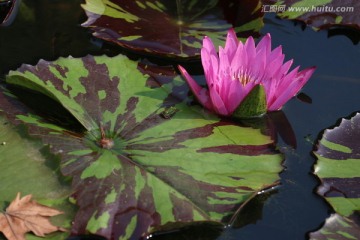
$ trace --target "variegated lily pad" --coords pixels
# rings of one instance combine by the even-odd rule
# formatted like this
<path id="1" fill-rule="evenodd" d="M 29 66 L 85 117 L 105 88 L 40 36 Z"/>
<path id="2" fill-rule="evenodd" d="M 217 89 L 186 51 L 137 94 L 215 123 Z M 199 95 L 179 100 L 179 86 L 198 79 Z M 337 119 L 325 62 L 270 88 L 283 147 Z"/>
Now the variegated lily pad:
<path id="1" fill-rule="evenodd" d="M 357 216 L 349 217 L 345 217 L 338 214 L 332 214 L 326 221 L 323 227 L 319 230 L 310 234 L 310 240 L 333 240 L 331 239 L 340 240 L 351 240 L 360 239 L 360 229 L 358 223 Z"/>
<path id="2" fill-rule="evenodd" d="M 94 36 L 114 43 L 126 48 L 144 53 L 151 54 L 174 57 L 195 57 L 200 55 L 200 50 L 203 37 L 208 35 L 214 41 L 216 45 L 224 45 L 226 34 L 230 27 L 234 27 L 239 37 L 247 37 L 251 35 L 256 36 L 263 25 L 260 1 L 247 0 L 243 1 L 231 0 L 212 0 L 208 1 L 192 0 L 179 0 L 175 1 L 157 0 L 150 0 L 146 1 L 140 0 L 86 0 L 86 4 L 82 4 L 89 19 L 83 25 L 83 26 L 92 28 Z"/>
<path id="3" fill-rule="evenodd" d="M 360 2 L 355 0 L 345 0 L 341 1 L 333 0 L 322 0 L 318 1 L 300 0 L 264 0 L 263 4 L 275 4 L 275 8 L 268 5 L 266 5 L 262 8 L 266 12 L 278 12 L 278 17 L 295 20 L 299 20 L 317 29 L 325 29 L 336 26 L 349 27 L 360 29 L 360 16 L 358 13 L 360 9 Z"/>
<path id="4" fill-rule="evenodd" d="M 26 88 L 40 92 L 60 103 L 84 128 L 77 131 L 50 122 L 19 102 L 11 93 L 4 91 L 0 96 L 0 107 L 14 123 L 25 123 L 31 135 L 40 137 L 44 143 L 49 144 L 52 152 L 61 156 L 61 170 L 64 175 L 72 177 L 73 197 L 79 207 L 72 229 L 73 234 L 82 234 L 89 232 L 107 237 L 109 239 L 137 239 L 150 231 L 154 227 L 173 222 L 212 221 L 225 222 L 236 210 L 238 206 L 259 190 L 277 181 L 281 170 L 282 155 L 275 151 L 270 138 L 261 134 L 260 130 L 238 126 L 228 121 L 222 120 L 197 106 L 188 106 L 183 100 L 185 83 L 175 72 L 168 69 L 162 73 L 156 68 L 130 60 L 124 56 L 120 55 L 112 58 L 107 57 L 61 58 L 54 62 L 40 61 L 36 66 L 24 65 L 9 74 L 6 80 L 9 84 Z"/>
<path id="5" fill-rule="evenodd" d="M 326 221 L 325 229 L 334 229 L 337 231 L 344 231 L 344 235 L 353 236 L 354 231 L 359 236 L 360 229 L 358 219 L 358 212 L 360 209 L 360 124 L 360 115 L 359 113 L 350 119 L 343 119 L 339 126 L 325 131 L 322 138 L 318 144 L 318 148 L 315 154 L 318 159 L 315 169 L 315 174 L 321 179 L 322 185 L 317 189 L 318 194 L 324 197 L 334 209 L 339 216 L 332 216 L 337 221 Z M 341 224 L 347 228 L 339 230 L 335 229 L 332 224 Z M 337 239 L 358 239 L 357 237 L 353 238 L 346 236 Z M 331 238 L 316 238 L 314 239 L 333 239 Z M 335 234 L 333 231 L 327 235 Z M 346 222 L 349 226 L 341 223 Z"/>

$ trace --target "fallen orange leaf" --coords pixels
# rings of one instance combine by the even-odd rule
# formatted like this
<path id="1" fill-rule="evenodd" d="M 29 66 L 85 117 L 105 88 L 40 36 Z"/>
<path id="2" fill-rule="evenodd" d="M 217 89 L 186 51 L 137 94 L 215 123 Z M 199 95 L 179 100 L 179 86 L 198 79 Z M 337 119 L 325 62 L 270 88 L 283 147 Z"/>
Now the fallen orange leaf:
<path id="1" fill-rule="evenodd" d="M 52 225 L 49 219 L 52 216 L 58 215 L 64 213 L 57 210 L 40 204 L 35 201 L 31 200 L 32 195 L 27 195 L 20 199 L 20 193 L 18 193 L 15 199 L 11 202 L 6 211 L 0 214 L 0 230 L 5 236 L 9 240 L 25 240 L 25 233 L 29 232 L 33 232 L 35 235 L 44 237 L 46 234 L 57 231 L 66 231 L 65 229 Z"/>

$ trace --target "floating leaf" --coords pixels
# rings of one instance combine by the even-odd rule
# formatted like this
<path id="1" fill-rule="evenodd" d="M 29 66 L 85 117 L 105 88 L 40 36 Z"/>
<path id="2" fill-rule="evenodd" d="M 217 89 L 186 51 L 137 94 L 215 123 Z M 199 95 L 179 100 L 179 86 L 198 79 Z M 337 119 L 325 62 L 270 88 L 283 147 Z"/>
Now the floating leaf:
<path id="1" fill-rule="evenodd" d="M 26 123 L 31 135 L 39 136 L 45 143 L 50 145 L 51 151 L 62 156 L 61 170 L 64 175 L 73 177 L 73 196 L 80 209 L 75 217 L 72 232 L 76 234 L 83 234 L 87 232 L 118 239 L 137 239 L 155 227 L 171 222 L 208 221 L 226 222 L 227 217 L 231 216 L 239 205 L 256 192 L 278 180 L 278 173 L 281 169 L 282 156 L 274 150 L 270 138 L 261 134 L 259 130 L 237 126 L 205 111 L 197 106 L 188 106 L 181 97 L 187 94 L 183 90 L 184 83 L 176 73 L 167 71 L 162 73 L 156 68 L 129 60 L 124 56 L 120 55 L 112 58 L 107 57 L 61 58 L 54 62 L 41 61 L 35 66 L 23 65 L 16 71 L 11 72 L 7 78 L 8 83 L 38 91 L 60 103 L 85 129 L 71 130 L 64 125 L 53 124 L 33 112 L 16 100 L 14 96 L 7 92 L 0 95 L 0 104 L 5 113 L 16 123 Z M 168 109 L 169 104 L 177 110 L 165 119 L 162 113 Z"/>
<path id="2" fill-rule="evenodd" d="M 349 240 L 360 239 L 360 229 L 356 219 L 348 218 L 349 217 L 344 217 L 338 214 L 332 214 L 326 221 L 323 227 L 319 230 L 310 234 L 310 240 L 329 240 L 333 239 L 340 240 Z"/>
<path id="3" fill-rule="evenodd" d="M 360 115 L 358 112 L 351 120 L 343 119 L 339 126 L 324 132 L 323 136 L 318 145 L 318 148 L 315 154 L 318 159 L 315 169 L 315 174 L 321 179 L 322 183 L 318 189 L 318 193 L 326 198 L 327 201 L 332 205 L 336 212 L 344 216 L 349 216 L 356 210 L 360 210 L 360 172 L 357 170 L 360 169 Z"/>
<path id="4" fill-rule="evenodd" d="M 59 177 L 49 166 L 55 166 L 52 162 L 56 159 L 50 158 L 48 163 L 39 151 L 42 146 L 39 142 L 31 142 L 21 137 L 16 130 L 23 134 L 22 130 L 15 128 L 1 117 L 0 118 L 0 174 L 1 178 L 0 191 L 0 208 L 4 209 L 16 194 L 19 191 L 25 194 L 33 193 L 34 197 L 41 203 L 53 207 L 58 208 L 66 213 L 52 219 L 59 226 L 69 227 L 74 212 L 73 205 L 69 203 L 68 198 L 70 191 L 69 186 L 64 183 L 60 184 Z M 65 239 L 68 233 L 57 233 L 51 235 L 58 239 Z M 40 239 L 29 234 L 26 239 Z M 4 238 L 0 234 L 0 240 Z"/>
<path id="5" fill-rule="evenodd" d="M 315 169 L 315 173 L 321 180 L 321 186 L 317 189 L 318 194 L 324 197 L 334 209 L 336 213 L 343 217 L 348 218 L 356 214 L 360 209 L 360 175 L 359 171 L 360 167 L 360 114 L 358 113 L 349 120 L 343 118 L 339 126 L 325 131 L 322 138 L 318 144 L 318 148 L 315 154 L 318 159 Z M 356 230 L 352 227 L 348 227 L 349 231 L 354 231 L 359 232 L 358 220 L 351 224 L 356 226 Z M 336 224 L 342 221 L 351 221 L 332 216 L 338 220 L 331 223 Z M 327 228 L 331 228 L 329 221 L 326 222 Z M 347 230 L 345 233 L 351 234 Z M 338 238 L 341 239 L 348 239 L 346 238 Z"/>
<path id="6" fill-rule="evenodd" d="M 322 0 L 318 1 L 306 0 L 284 0 L 280 1 L 272 0 L 264 0 L 263 3 L 266 4 L 274 4 L 278 6 L 285 6 L 285 11 L 282 11 L 282 7 L 278 8 L 278 7 L 273 8 L 269 5 L 265 5 L 263 8 L 264 12 L 278 11 L 278 17 L 302 21 L 311 26 L 317 29 L 325 29 L 337 26 L 353 27 L 360 30 L 360 17 L 358 13 L 358 10 L 360 6 L 360 2 L 355 0 L 335 1 L 337 0 Z"/>
<path id="7" fill-rule="evenodd" d="M 214 41 L 216 45 L 224 45 L 226 34 L 229 28 L 234 27 L 239 37 L 247 37 L 251 35 L 256 36 L 263 25 L 261 9 L 259 1 L 247 0 L 243 1 L 231 0 L 213 0 L 207 1 L 191 0 L 179 0 L 175 1 L 157 0 L 150 0 L 146 1 L 138 0 L 86 0 L 86 4 L 82 5 L 86 12 L 88 19 L 83 26 L 92 28 L 94 36 L 117 44 L 123 47 L 143 53 L 175 57 L 194 57 L 200 55 L 200 50 L 203 37 L 207 35 Z"/>

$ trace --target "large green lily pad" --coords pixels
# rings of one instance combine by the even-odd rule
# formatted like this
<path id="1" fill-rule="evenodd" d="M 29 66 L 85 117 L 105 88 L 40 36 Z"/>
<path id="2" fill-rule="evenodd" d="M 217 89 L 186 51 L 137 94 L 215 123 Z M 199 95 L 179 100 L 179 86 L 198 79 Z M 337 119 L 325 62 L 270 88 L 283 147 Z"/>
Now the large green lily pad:
<path id="1" fill-rule="evenodd" d="M 212 0 L 208 1 L 192 0 L 179 0 L 175 1 L 157 0 L 86 0 L 86 4 L 82 5 L 86 12 L 88 19 L 83 25 L 92 29 L 94 36 L 114 43 L 129 49 L 144 53 L 149 54 L 173 57 L 195 57 L 200 55 L 200 50 L 204 36 L 209 36 L 214 41 L 215 45 L 224 45 L 227 32 L 232 26 L 240 37 L 256 36 L 263 25 L 260 1 L 250 0 L 239 1 L 235 0 Z"/>
<path id="2" fill-rule="evenodd" d="M 64 211 L 64 214 L 52 218 L 53 222 L 58 225 L 64 227 L 70 227 L 71 220 L 74 216 L 75 210 L 73 206 L 68 200 L 71 191 L 69 186 L 49 165 L 55 167 L 56 159 L 53 157 L 45 158 L 44 154 L 40 153 L 39 149 L 43 148 L 42 144 L 38 141 L 35 142 L 24 139 L 24 137 L 19 134 L 25 132 L 20 129 L 15 128 L 7 121 L 2 117 L 0 117 L 0 174 L 1 178 L 0 191 L 0 206 L 3 211 L 16 196 L 17 192 L 21 192 L 22 196 L 29 194 L 33 194 L 33 199 L 41 203 L 58 209 Z M 65 239 L 68 233 L 58 233 L 50 234 L 48 239 Z M 42 239 L 31 234 L 27 234 L 27 239 Z M 1 234 L 0 239 L 5 239 Z"/>
<path id="3" fill-rule="evenodd" d="M 323 136 L 318 145 L 318 148 L 315 154 L 318 159 L 314 172 L 320 179 L 322 183 L 317 191 L 319 195 L 323 196 L 339 216 L 331 216 L 337 221 L 327 221 L 324 229 L 335 229 L 331 224 L 338 224 L 338 222 L 347 222 L 346 228 L 341 230 L 345 233 L 349 234 L 349 236 L 353 236 L 354 232 L 359 235 L 360 230 L 357 219 L 360 208 L 360 145 L 360 114 L 358 113 L 350 119 L 343 119 L 339 125 L 333 129 L 329 129 L 324 132 Z M 343 238 L 335 238 L 338 239 L 352 239 L 345 235 Z M 334 233 L 330 231 L 327 239 L 331 239 L 329 236 Z"/>
<path id="4" fill-rule="evenodd" d="M 264 0 L 263 4 L 274 4 L 279 6 L 285 6 L 285 11 L 282 11 L 282 7 L 278 8 L 277 7 L 273 8 L 266 5 L 264 11 L 269 12 L 273 11 L 278 12 L 279 17 L 295 20 L 299 20 L 317 29 L 327 29 L 335 26 L 346 27 L 352 27 L 356 29 L 360 29 L 360 17 L 358 13 L 360 6 L 360 2 L 355 0 L 344 0 L 340 1 L 334 0 L 322 0 L 318 1 L 310 0 Z"/>
<path id="5" fill-rule="evenodd" d="M 186 94 L 184 81 L 173 71 L 160 72 L 159 69 L 130 60 L 124 56 L 120 55 L 112 58 L 104 56 L 87 56 L 83 58 L 61 58 L 54 62 L 41 61 L 35 66 L 23 65 L 16 71 L 10 72 L 6 80 L 10 84 L 38 91 L 60 103 L 83 127 L 76 130 L 49 121 L 32 111 L 7 92 L 0 94 L 0 106 L 11 120 L 16 123 L 25 123 L 31 135 L 37 136 L 50 146 L 50 150 L 62 158 L 61 170 L 64 175 L 72 177 L 73 197 L 79 207 L 72 229 L 73 234 L 81 234 L 89 232 L 115 239 L 137 239 L 157 227 L 171 222 L 214 221 L 226 223 L 226 219 L 234 213 L 239 205 L 261 189 L 277 181 L 281 170 L 282 155 L 275 151 L 271 139 L 261 134 L 260 130 L 238 126 L 226 120 L 222 120 L 197 106 L 188 106 L 183 98 Z"/>

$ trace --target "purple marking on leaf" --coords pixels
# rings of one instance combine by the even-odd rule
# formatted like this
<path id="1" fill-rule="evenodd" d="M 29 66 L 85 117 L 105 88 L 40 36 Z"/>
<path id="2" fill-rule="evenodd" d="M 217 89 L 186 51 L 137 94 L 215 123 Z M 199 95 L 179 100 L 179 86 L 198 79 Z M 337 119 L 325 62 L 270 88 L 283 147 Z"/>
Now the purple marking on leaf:
<path id="1" fill-rule="evenodd" d="M 360 159 L 360 118 L 358 113 L 357 117 L 355 116 L 352 120 L 348 120 L 344 119 L 341 123 L 339 127 L 335 127 L 334 129 L 329 129 L 324 132 L 324 138 L 328 141 L 340 145 L 344 146 L 349 149 L 348 152 L 328 148 L 325 144 L 319 144 L 316 153 L 324 157 L 338 160 L 355 159 Z"/>
<path id="2" fill-rule="evenodd" d="M 94 57 L 88 57 L 83 60 L 85 69 L 90 69 L 95 67 L 98 71 L 89 71 L 89 73 L 86 77 L 82 77 L 79 79 L 82 84 L 86 89 L 85 93 L 79 93 L 74 99 L 79 102 L 91 117 L 99 124 L 103 120 L 102 115 L 105 110 L 112 112 L 115 112 L 120 103 L 120 95 L 119 91 L 116 91 L 120 81 L 119 77 L 113 77 L 111 80 L 108 74 L 109 71 L 107 66 L 104 64 L 97 64 Z M 99 99 L 98 91 L 105 91 L 106 95 L 105 99 Z M 96 81 L 93 79 L 103 79 L 100 81 Z M 108 91 L 108 89 L 114 89 L 114 91 Z"/>
<path id="3" fill-rule="evenodd" d="M 61 67 L 57 67 L 56 68 L 57 64 L 50 63 L 43 60 L 38 61 L 38 68 L 34 68 L 33 66 L 29 65 L 23 65 L 17 70 L 19 71 L 24 73 L 24 72 L 28 71 L 32 73 L 44 82 L 48 82 L 47 81 L 51 82 L 56 89 L 63 94 L 68 97 L 70 97 L 69 91 L 63 89 L 63 81 L 57 77 L 54 73 L 50 71 L 51 67 L 55 69 L 60 68 L 61 70 Z M 60 71 L 63 72 L 63 70 Z"/>
<path id="4" fill-rule="evenodd" d="M 168 184 L 175 188 L 185 196 L 187 196 L 194 204 L 198 206 L 202 206 L 202 209 L 209 212 L 226 212 L 231 210 L 234 206 L 224 206 L 213 204 L 209 204 L 207 198 L 220 199 L 221 201 L 221 197 L 219 197 L 214 193 L 218 192 L 231 193 L 235 193 L 239 191 L 243 191 L 251 193 L 252 189 L 248 187 L 244 186 L 240 186 L 229 187 L 206 183 L 197 181 L 191 176 L 183 173 L 180 167 L 165 167 L 158 166 L 154 173 L 161 179 Z M 197 189 L 197 191 L 193 191 L 193 189 Z M 179 178 L 182 181 L 178 181 Z M 213 170 L 216 172 L 216 169 Z M 191 188 L 188 187 L 191 186 Z"/>
<path id="5" fill-rule="evenodd" d="M 66 73 L 70 70 L 66 67 L 62 67 L 58 65 L 55 65 L 55 68 L 63 78 L 66 78 Z"/>
<path id="6" fill-rule="evenodd" d="M 190 139 L 202 138 L 212 135 L 214 127 L 225 124 L 225 123 L 217 124 L 209 124 L 201 127 L 180 131 L 173 135 L 171 139 L 167 139 L 163 141 L 154 143 L 144 144 L 142 143 L 129 145 L 129 148 L 147 150 L 154 152 L 164 152 L 173 149 L 186 148 L 182 144 L 183 142 Z M 161 119 L 161 121 L 167 121 L 162 118 L 156 114 L 155 120 Z M 141 131 L 137 128 L 135 132 L 140 133 Z M 157 139 L 157 135 L 152 138 Z M 142 124 L 141 127 L 145 127 Z M 150 139 L 145 139 L 148 140 Z"/>
<path id="7" fill-rule="evenodd" d="M 192 205 L 191 207 L 189 202 L 188 202 L 183 201 L 183 199 L 179 199 L 178 197 L 171 193 L 170 196 L 170 198 L 174 206 L 172 212 L 176 220 L 180 221 L 183 219 L 193 219 L 193 214 Z"/>
<path id="8" fill-rule="evenodd" d="M 116 121 L 115 128 L 115 132 L 119 132 L 119 134 L 122 138 L 127 139 L 129 139 L 126 134 L 136 132 L 134 129 L 139 123 L 136 122 L 136 120 L 134 112 L 138 103 L 139 99 L 136 97 L 130 97 L 127 103 L 125 111 L 123 114 L 119 114 Z"/>
<path id="9" fill-rule="evenodd" d="M 129 49 L 147 54 L 166 56 L 179 58 L 188 57 L 193 58 L 198 56 L 200 52 L 199 44 L 204 36 L 211 34 L 217 37 L 218 41 L 222 41 L 225 36 L 225 31 L 232 27 L 242 26 L 249 23 L 256 24 L 253 28 L 244 31 L 238 30 L 239 37 L 258 36 L 258 31 L 262 26 L 262 20 L 263 14 L 259 5 L 259 1 L 248 0 L 244 1 L 230 0 L 180 2 L 159 0 L 161 1 L 149 0 L 140 4 L 136 1 L 128 0 L 112 0 L 107 2 L 103 2 L 106 13 L 109 7 L 113 13 L 114 17 L 104 14 L 100 15 L 95 13 L 94 8 L 100 8 L 94 4 L 89 8 L 90 3 L 83 5 L 89 19 L 81 25 L 92 29 L 94 36 L 114 43 Z M 116 16 L 118 10 L 120 13 L 123 17 Z M 224 18 L 231 15 L 231 19 Z M 125 16 L 129 13 L 132 17 Z M 157 29 L 167 29 L 163 30 L 157 31 Z M 150 7 L 151 4 L 157 7 Z M 211 26 L 217 26 L 215 29 Z"/>
<path id="10" fill-rule="evenodd" d="M 269 145 L 265 145 L 253 146 L 255 145 L 250 146 L 246 145 L 247 146 L 231 145 L 228 145 L 224 146 L 219 146 L 200 149 L 199 148 L 198 152 L 212 152 L 221 154 L 224 153 L 229 153 L 242 155 L 255 156 L 266 154 L 275 154 L 277 153 L 273 150 L 269 149 Z"/>
<path id="11" fill-rule="evenodd" d="M 324 178 L 321 180 L 325 183 L 318 189 L 318 192 L 326 197 L 337 197 L 356 198 L 360 198 L 360 177 L 355 177 L 353 178 Z"/>

